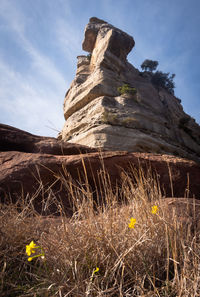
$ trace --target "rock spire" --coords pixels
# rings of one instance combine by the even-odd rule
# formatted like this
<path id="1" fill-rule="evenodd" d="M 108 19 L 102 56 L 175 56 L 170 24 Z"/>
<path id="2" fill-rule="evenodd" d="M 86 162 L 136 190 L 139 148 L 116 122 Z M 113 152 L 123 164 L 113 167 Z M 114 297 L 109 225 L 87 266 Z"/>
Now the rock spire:
<path id="1" fill-rule="evenodd" d="M 90 54 L 83 56 L 78 56 L 77 70 L 76 75 L 66 95 L 64 102 L 64 110 L 65 124 L 59 136 L 60 139 L 70 142 L 108 150 L 122 150 L 136 152 L 168 153 L 188 158 L 199 159 L 200 155 L 200 128 L 193 118 L 187 115 L 183 110 L 180 100 L 168 92 L 164 89 L 157 89 L 152 84 L 148 74 L 142 73 L 131 65 L 127 60 L 127 55 L 131 51 L 135 44 L 134 39 L 128 34 L 100 19 L 93 17 L 89 21 L 85 29 L 85 35 L 82 48 Z M 124 92 L 124 88 L 129 90 Z"/>

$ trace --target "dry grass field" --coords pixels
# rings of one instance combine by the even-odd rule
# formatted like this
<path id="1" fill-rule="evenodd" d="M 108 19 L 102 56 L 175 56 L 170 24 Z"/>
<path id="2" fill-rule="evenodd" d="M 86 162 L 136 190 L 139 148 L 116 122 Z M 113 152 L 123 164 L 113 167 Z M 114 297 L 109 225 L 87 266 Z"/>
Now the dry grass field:
<path id="1" fill-rule="evenodd" d="M 109 176 L 102 171 L 102 188 L 98 191 L 95 202 L 92 191 L 86 180 L 83 186 L 68 179 L 63 179 L 63 183 L 69 193 L 74 214 L 71 218 L 65 216 L 60 201 L 57 205 L 61 216 L 42 216 L 35 211 L 32 205 L 32 199 L 25 197 L 20 197 L 17 204 L 1 205 L 0 212 L 0 297 L 24 296 L 41 297 L 49 297 L 56 296 L 60 297 L 113 296 L 127 297 L 136 296 L 168 296 L 172 297 L 181 296 L 200 296 L 200 234 L 197 228 L 178 219 L 174 212 L 169 213 L 162 205 L 159 185 L 152 176 L 145 176 L 141 171 L 137 172 L 133 171 L 134 179 L 125 173 L 120 187 L 113 188 L 110 183 Z M 43 202 L 45 209 L 51 202 L 51 192 L 48 205 Z M 34 245 L 29 245 L 33 240 Z"/>

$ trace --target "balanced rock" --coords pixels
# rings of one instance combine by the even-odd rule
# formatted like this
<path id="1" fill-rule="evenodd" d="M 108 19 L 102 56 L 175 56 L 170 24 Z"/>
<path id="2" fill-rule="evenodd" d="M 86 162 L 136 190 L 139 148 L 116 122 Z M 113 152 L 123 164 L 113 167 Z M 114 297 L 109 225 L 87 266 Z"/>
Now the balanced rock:
<path id="1" fill-rule="evenodd" d="M 95 18 L 91 18 L 85 30 L 85 37 L 83 43 L 83 50 L 88 51 L 90 55 L 84 56 L 79 56 L 78 60 L 76 76 L 67 92 L 64 103 L 64 110 L 65 124 L 59 136 L 61 140 L 97 148 L 101 148 L 114 151 L 119 150 L 123 150 L 131 152 L 143 152 L 164 153 L 181 156 L 189 159 L 200 160 L 200 128 L 193 118 L 186 114 L 183 110 L 180 100 L 163 88 L 156 88 L 152 83 L 148 73 L 142 73 L 131 65 L 127 60 L 127 56 L 133 47 L 135 43 L 132 37 L 104 21 Z M 127 94 L 121 94 L 119 88 L 125 85 L 128 85 L 134 92 Z"/>

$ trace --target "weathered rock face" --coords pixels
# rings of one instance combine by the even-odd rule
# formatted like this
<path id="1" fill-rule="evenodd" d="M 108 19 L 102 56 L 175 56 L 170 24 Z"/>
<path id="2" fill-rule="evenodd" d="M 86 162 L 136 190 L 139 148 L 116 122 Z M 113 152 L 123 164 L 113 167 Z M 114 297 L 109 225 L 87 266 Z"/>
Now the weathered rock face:
<path id="1" fill-rule="evenodd" d="M 25 131 L 16 128 L 8 125 L 0 124 L 0 152 L 7 151 L 14 151 L 32 153 L 36 153 L 56 155 L 71 155 L 88 153 L 98 151 L 95 149 L 93 149 L 83 145 L 73 144 L 64 142 L 56 139 L 52 137 L 46 137 L 34 135 Z"/>
<path id="2" fill-rule="evenodd" d="M 135 44 L 132 37 L 109 24 L 96 18 L 91 18 L 85 30 L 85 38 L 83 42 L 83 49 L 89 52 L 90 56 L 79 56 L 76 76 L 69 89 L 66 95 L 64 103 L 64 109 L 65 123 L 62 131 L 58 137 L 68 142 L 81 144 L 96 148 L 103 148 L 107 150 L 124 150 L 132 152 L 144 152 L 167 153 L 197 160 L 200 160 L 200 127 L 195 121 L 184 112 L 179 100 L 164 89 L 157 90 L 152 84 L 148 76 L 141 73 L 130 64 L 127 60 L 127 56 Z M 137 89 L 136 95 L 120 95 L 117 89 L 125 83 Z"/>
<path id="3" fill-rule="evenodd" d="M 120 187 L 126 179 L 123 172 L 128 173 L 132 167 L 134 169 L 143 168 L 145 173 L 151 168 L 152 173 L 156 175 L 157 179 L 160 184 L 162 195 L 165 197 L 194 197 L 199 199 L 200 187 L 199 177 L 200 175 L 200 165 L 193 161 L 187 160 L 173 156 L 165 155 L 158 155 L 150 153 L 107 152 L 100 153 L 85 147 L 74 144 L 64 144 L 62 149 L 61 142 L 53 138 L 36 136 L 21 130 L 5 125 L 0 125 L 0 199 L 1 202 L 9 201 L 26 200 L 34 197 L 34 203 L 36 210 L 42 213 L 55 213 L 57 201 L 63 205 L 67 215 L 72 215 L 72 206 L 69 198 L 70 196 L 69 185 L 72 181 L 80 185 L 84 185 L 86 181 L 85 176 L 85 172 L 87 172 L 87 179 L 95 200 L 95 193 L 101 192 L 102 183 L 100 177 L 104 169 L 109 175 L 111 184 L 114 190 L 117 182 Z M 42 200 L 46 202 L 50 201 L 50 205 L 46 212 L 43 208 Z"/>

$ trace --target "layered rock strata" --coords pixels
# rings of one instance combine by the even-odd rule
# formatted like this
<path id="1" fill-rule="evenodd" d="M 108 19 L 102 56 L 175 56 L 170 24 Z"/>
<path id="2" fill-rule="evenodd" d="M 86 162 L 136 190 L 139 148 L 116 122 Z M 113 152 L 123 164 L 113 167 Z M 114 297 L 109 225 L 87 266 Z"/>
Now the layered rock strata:
<path id="1" fill-rule="evenodd" d="M 199 199 L 200 187 L 199 177 L 200 175 L 200 164 L 190 160 L 167 155 L 159 155 L 151 153 L 107 152 L 99 152 L 81 145 L 64 143 L 54 138 L 37 136 L 15 128 L 10 126 L 0 124 L 0 207 L 2 202 L 19 202 L 22 206 L 23 202 L 31 200 L 37 212 L 44 214 L 52 214 L 58 211 L 58 204 L 62 205 L 67 215 L 73 215 L 72 199 L 74 199 L 70 189 L 72 184 L 84 187 L 87 181 L 94 199 L 97 195 L 103 195 L 105 183 L 104 178 L 107 172 L 113 191 L 117 187 L 118 189 L 123 187 L 127 180 L 127 175 L 134 179 L 133 171 L 137 171 L 142 169 L 149 182 L 153 181 L 152 177 L 154 176 L 159 184 L 162 197 L 187 197 Z M 154 187 L 154 196 L 156 191 Z"/>
<path id="2" fill-rule="evenodd" d="M 86 51 L 90 54 L 86 56 L 79 56 L 78 60 L 76 76 L 67 92 L 64 103 L 64 110 L 65 124 L 59 136 L 63 141 L 85 145 L 96 148 L 102 148 L 108 150 L 123 150 L 131 152 L 144 152 L 167 153 L 197 160 L 200 158 L 200 127 L 193 119 L 184 112 L 180 100 L 162 88 L 157 89 L 151 82 L 148 74 L 142 73 L 132 66 L 127 60 L 127 56 L 133 47 L 135 43 L 133 38 L 124 32 L 103 21 L 96 18 L 91 18 L 85 30 L 85 36 L 82 47 Z M 118 88 L 125 84 L 136 89 L 136 94 L 120 94 Z"/>

